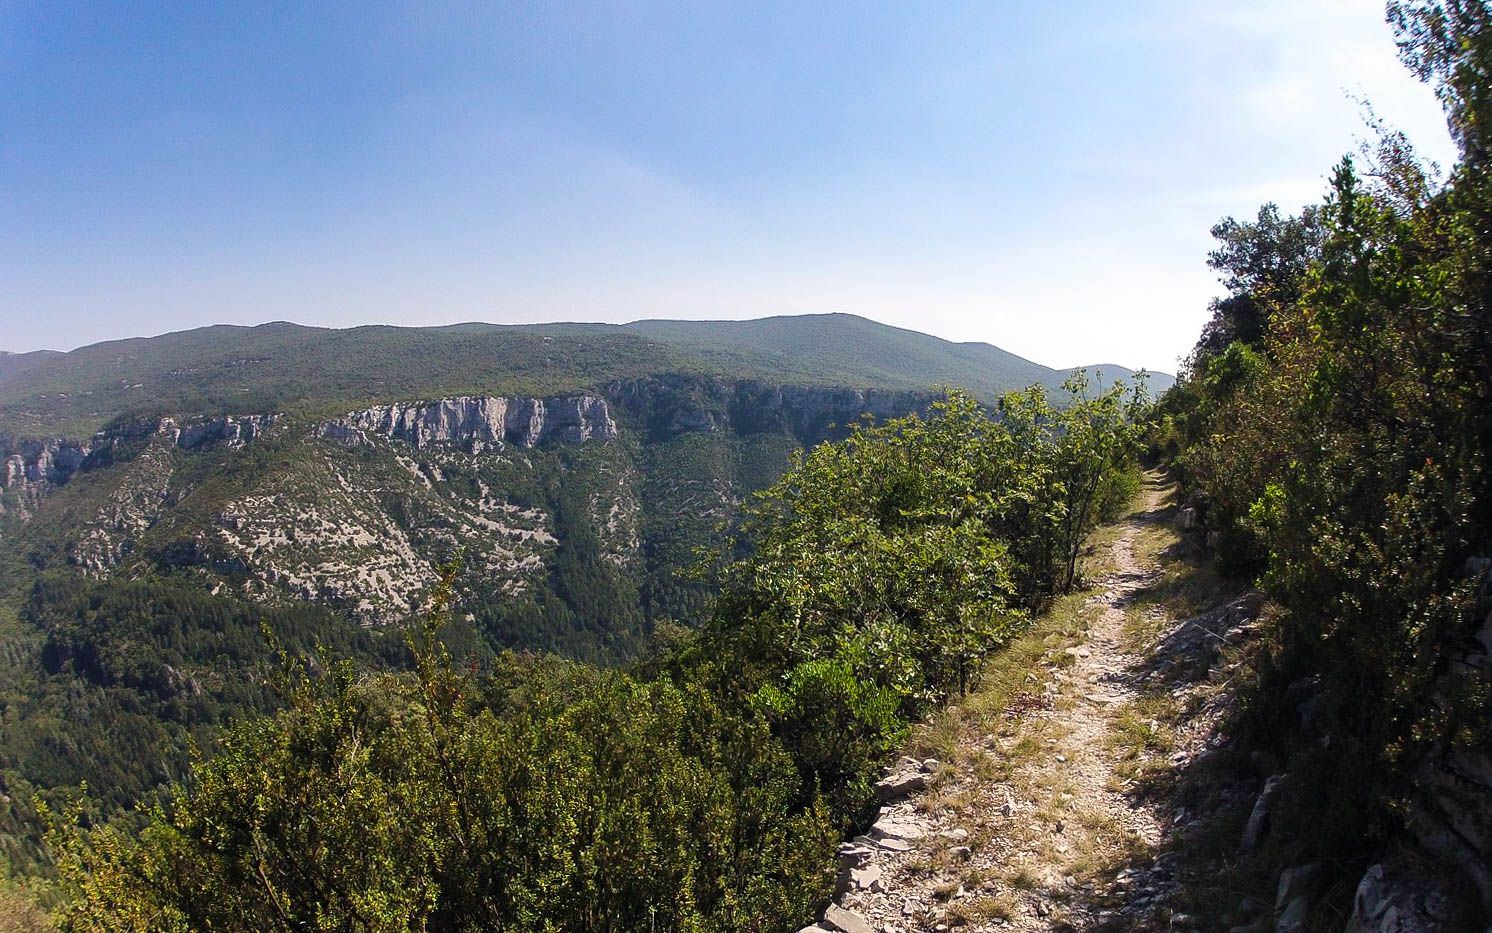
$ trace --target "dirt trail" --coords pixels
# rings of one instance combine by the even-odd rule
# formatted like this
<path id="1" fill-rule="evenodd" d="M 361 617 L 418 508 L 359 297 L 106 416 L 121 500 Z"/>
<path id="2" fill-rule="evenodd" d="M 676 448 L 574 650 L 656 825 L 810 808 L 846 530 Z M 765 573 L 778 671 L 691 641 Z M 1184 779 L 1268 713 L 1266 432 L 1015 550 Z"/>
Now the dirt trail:
<path id="1" fill-rule="evenodd" d="M 1093 561 L 1110 569 L 1087 596 L 1058 608 L 1073 615 L 1066 639 L 1052 638 L 1026 679 L 1028 687 L 982 716 L 965 714 L 965 725 L 947 762 L 904 759 L 894 770 L 904 778 L 920 771 L 928 787 L 885 806 L 875 828 L 843 851 L 845 892 L 838 902 L 884 933 L 950 930 L 1151 930 L 1212 928 L 1214 923 L 1182 913 L 1174 896 L 1188 871 L 1168 849 L 1188 827 L 1188 817 L 1170 795 L 1153 792 L 1217 743 L 1216 660 L 1218 618 L 1175 620 L 1158 600 L 1141 598 L 1162 576 L 1168 487 L 1153 475 L 1148 478 L 1142 508 L 1099 541 Z"/>

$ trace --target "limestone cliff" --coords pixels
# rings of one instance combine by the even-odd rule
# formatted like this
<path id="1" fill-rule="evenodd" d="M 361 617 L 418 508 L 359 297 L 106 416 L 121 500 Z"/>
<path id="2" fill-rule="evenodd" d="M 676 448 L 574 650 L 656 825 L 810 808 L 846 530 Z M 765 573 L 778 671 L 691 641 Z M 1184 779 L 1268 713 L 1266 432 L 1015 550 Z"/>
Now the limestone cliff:
<path id="1" fill-rule="evenodd" d="M 0 473 L 0 487 L 6 488 L 62 482 L 73 473 L 87 457 L 91 449 L 90 443 L 57 438 L 27 439 L 0 438 L 0 451 L 4 456 L 4 466 Z"/>
<path id="2" fill-rule="evenodd" d="M 126 422 L 111 427 L 84 440 L 64 438 L 26 438 L 0 434 L 0 490 L 15 487 L 41 487 L 63 484 L 93 456 L 157 436 L 184 450 L 191 450 L 216 441 L 236 449 L 259 436 L 275 424 L 279 417 L 276 413 L 197 419 L 183 423 L 172 417 Z"/>
<path id="3" fill-rule="evenodd" d="M 365 442 L 370 434 L 399 439 L 419 449 L 435 444 L 452 444 L 470 448 L 480 445 L 507 444 L 529 449 L 550 440 L 572 443 L 612 439 L 619 433 L 605 399 L 592 395 L 575 395 L 546 398 L 460 396 L 427 402 L 390 404 L 357 411 L 317 426 L 320 436 L 348 443 Z"/>
<path id="4" fill-rule="evenodd" d="M 460 554 L 464 573 L 459 595 L 481 629 L 503 646 L 625 653 L 647 618 L 687 619 L 704 605 L 696 585 L 678 575 L 700 546 L 713 547 L 740 500 L 778 477 L 793 447 L 814 445 L 866 415 L 883 419 L 924 410 L 932 393 L 795 386 L 679 373 L 615 382 L 588 392 L 542 397 L 469 395 L 387 402 L 316 422 L 274 413 L 125 419 L 86 439 L 0 437 L 0 532 L 43 560 L 62 562 L 96 579 L 166 567 L 178 580 L 194 576 L 209 590 L 275 603 L 290 599 L 322 603 L 368 625 L 396 621 L 423 607 L 440 568 Z M 272 432 L 278 443 L 238 453 Z"/>

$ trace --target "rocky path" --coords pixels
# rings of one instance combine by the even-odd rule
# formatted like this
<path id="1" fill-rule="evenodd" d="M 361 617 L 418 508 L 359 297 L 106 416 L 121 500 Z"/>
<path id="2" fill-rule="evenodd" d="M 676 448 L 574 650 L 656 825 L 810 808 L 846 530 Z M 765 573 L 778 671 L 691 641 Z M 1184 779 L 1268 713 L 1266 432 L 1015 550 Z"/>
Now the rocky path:
<path id="1" fill-rule="evenodd" d="M 957 737 L 946 760 L 903 758 L 881 783 L 886 802 L 870 832 L 841 847 L 841 894 L 817 928 L 850 933 L 961 930 L 1132 930 L 1211 929 L 1219 924 L 1185 913 L 1175 897 L 1190 871 L 1169 849 L 1192 823 L 1173 795 L 1154 792 L 1218 743 L 1218 645 L 1247 625 L 1247 607 L 1179 621 L 1156 599 L 1140 599 L 1163 576 L 1167 487 L 1154 475 L 1147 482 L 1143 508 L 1099 539 L 1089 563 L 1107 569 L 1093 590 L 1054 609 L 1070 618 L 1053 620 L 1020 690 L 983 704 L 978 693 L 947 714 L 957 725 Z"/>

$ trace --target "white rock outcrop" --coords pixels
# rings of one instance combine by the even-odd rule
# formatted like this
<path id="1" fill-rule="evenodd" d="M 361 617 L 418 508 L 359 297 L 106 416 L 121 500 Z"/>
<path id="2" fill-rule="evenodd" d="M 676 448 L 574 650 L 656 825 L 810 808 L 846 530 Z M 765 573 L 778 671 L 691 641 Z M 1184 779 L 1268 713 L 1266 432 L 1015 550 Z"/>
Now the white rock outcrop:
<path id="1" fill-rule="evenodd" d="M 466 446 L 508 444 L 527 449 L 549 440 L 576 443 L 594 439 L 607 440 L 616 437 L 618 432 L 605 398 L 584 394 L 547 398 L 460 396 L 427 402 L 390 404 L 356 411 L 318 426 L 320 436 L 352 444 L 366 441 L 370 435 L 399 439 L 419 449 L 436 443 Z"/>

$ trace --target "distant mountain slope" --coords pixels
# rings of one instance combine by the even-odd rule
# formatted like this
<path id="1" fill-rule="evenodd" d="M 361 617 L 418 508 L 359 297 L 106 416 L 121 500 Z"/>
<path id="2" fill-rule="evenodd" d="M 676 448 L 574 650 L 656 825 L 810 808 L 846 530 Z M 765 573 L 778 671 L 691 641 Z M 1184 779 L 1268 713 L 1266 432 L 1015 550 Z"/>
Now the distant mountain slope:
<path id="1" fill-rule="evenodd" d="M 83 435 L 123 415 L 209 415 L 289 410 L 321 416 L 364 404 L 467 394 L 544 395 L 598 388 L 614 381 L 669 373 L 767 380 L 779 384 L 923 390 L 939 385 L 962 386 L 988 402 L 1008 391 L 1038 382 L 1055 388 L 1067 374 L 982 343 L 956 343 L 846 314 L 822 314 L 739 321 L 640 321 L 625 325 L 585 324 L 516 325 L 470 324 L 433 328 L 373 326 L 333 330 L 279 322 L 252 327 L 221 325 L 151 337 L 99 343 L 66 353 L 0 354 L 0 432 Z M 1131 375 L 1129 369 L 1105 364 L 1105 381 Z M 1151 381 L 1152 392 L 1166 387 L 1160 378 Z"/>
<path id="2" fill-rule="evenodd" d="M 958 344 L 910 330 L 892 327 L 848 314 L 823 314 L 740 321 L 686 321 L 648 320 L 628 324 L 625 329 L 694 353 L 735 354 L 764 366 L 779 366 L 828 381 L 856 379 L 862 383 L 897 388 L 923 388 L 937 384 L 959 385 L 986 399 L 1020 386 L 1061 380 L 1055 371 L 987 344 Z"/>
<path id="3" fill-rule="evenodd" d="M 826 384 L 921 390 L 940 385 L 963 387 L 988 402 L 1011 390 L 1038 383 L 1056 390 L 1073 370 L 1049 368 L 984 342 L 959 343 L 849 314 L 833 313 L 774 317 L 741 321 L 642 320 L 623 325 L 623 329 L 675 348 L 712 367 L 735 367 L 803 378 Z M 1105 385 L 1134 378 L 1134 370 L 1107 362 L 1085 368 Z M 1151 373 L 1148 385 L 1153 395 L 1175 383 L 1172 375 Z"/>
<path id="4" fill-rule="evenodd" d="M 366 402 L 438 397 L 456 394 L 554 394 L 645 373 L 694 370 L 692 363 L 667 347 L 613 327 L 554 337 L 529 328 L 489 325 L 436 328 L 364 327 L 331 330 L 279 322 L 252 327 L 221 325 L 159 336 L 98 343 L 40 361 L 28 370 L 26 380 L 0 380 L 0 431 L 76 434 L 89 432 L 121 415 L 159 414 L 208 415 L 293 409 L 325 415 Z"/>
<path id="5" fill-rule="evenodd" d="M 845 314 L 750 321 L 328 329 L 284 323 L 216 327 L 89 346 L 71 352 L 0 355 L 0 709 L 0 787 L 24 808 L 37 790 L 65 797 L 84 783 L 113 809 L 184 773 L 193 743 L 207 749 L 218 724 L 271 708 L 264 685 L 273 654 L 259 632 L 267 625 L 286 646 L 321 644 L 372 669 L 398 665 L 401 623 L 429 604 L 432 582 L 455 560 L 461 569 L 452 592 L 468 652 L 551 651 L 600 664 L 631 661 L 661 626 L 695 623 L 710 601 L 710 585 L 686 570 L 727 544 L 724 532 L 748 496 L 778 479 L 794 451 L 837 435 L 863 415 L 884 419 L 926 409 L 936 384 L 964 385 L 986 401 L 1032 382 L 1055 386 L 1066 375 L 984 344 L 957 344 Z M 0 806 L 0 861 L 34 865 L 42 824 L 34 811 Z M 1106 381 L 1129 370 L 1104 366 Z"/>
<path id="6" fill-rule="evenodd" d="M 0 351 L 0 386 L 8 381 L 17 378 L 23 373 L 62 354 L 56 351 L 44 350 L 26 353 L 15 353 Z"/>

